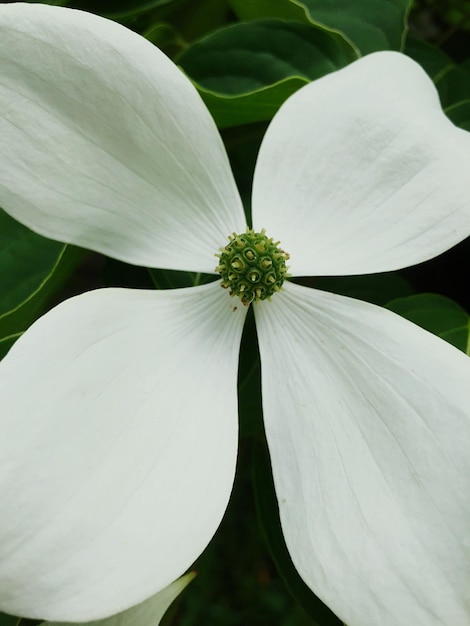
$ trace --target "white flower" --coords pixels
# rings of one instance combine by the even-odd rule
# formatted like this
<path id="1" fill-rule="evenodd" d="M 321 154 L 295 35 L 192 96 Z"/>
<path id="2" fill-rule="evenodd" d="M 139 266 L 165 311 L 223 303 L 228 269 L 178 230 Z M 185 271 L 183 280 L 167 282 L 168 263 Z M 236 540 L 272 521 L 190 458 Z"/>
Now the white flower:
<path id="1" fill-rule="evenodd" d="M 178 596 L 194 577 L 195 573 L 189 573 L 174 581 L 168 586 L 143 602 L 115 615 L 100 620 L 84 623 L 82 622 L 74 624 L 70 622 L 44 622 L 39 626 L 158 626 L 168 609 Z"/>
<path id="2" fill-rule="evenodd" d="M 66 301 L 36 322 L 15 345 L 0 366 L 0 609 L 15 614 L 65 621 L 92 620 L 116 613 L 152 595 L 183 573 L 209 542 L 226 508 L 234 475 L 237 444 L 237 373 L 239 344 L 247 308 L 220 287 L 220 281 L 200 287 L 169 291 L 97 290 Z M 292 560 L 306 583 L 350 626 L 468 626 L 470 618 L 470 361 L 453 347 L 384 309 L 288 282 L 280 293 L 254 306 L 262 363 L 263 409 L 283 529 Z M 231 233 L 245 232 L 245 217 L 224 149 L 211 118 L 191 84 L 167 58 L 144 39 L 116 24 L 82 12 L 34 4 L 8 4 L 0 6 L 0 204 L 13 216 L 46 236 L 86 247 L 138 265 L 214 273 L 215 254 Z M 282 241 L 293 276 L 371 273 L 392 270 L 433 257 L 470 234 L 469 135 L 453 127 L 441 111 L 433 85 L 416 64 L 398 53 L 384 52 L 369 56 L 300 90 L 285 103 L 268 129 L 257 161 L 252 198 L 254 228 Z"/>

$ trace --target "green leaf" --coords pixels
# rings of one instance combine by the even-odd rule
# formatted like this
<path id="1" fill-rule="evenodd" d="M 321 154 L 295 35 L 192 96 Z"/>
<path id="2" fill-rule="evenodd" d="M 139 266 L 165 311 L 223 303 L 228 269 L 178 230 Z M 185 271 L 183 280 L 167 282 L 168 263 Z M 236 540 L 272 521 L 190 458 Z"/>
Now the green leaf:
<path id="1" fill-rule="evenodd" d="M 445 113 L 454 124 L 459 127 L 465 130 L 470 131 L 470 98 L 450 106 L 445 109 Z"/>
<path id="2" fill-rule="evenodd" d="M 220 128 L 270 119 L 289 95 L 304 85 L 355 60 L 356 56 L 338 35 L 302 24 L 277 20 L 264 20 L 260 21 L 237 24 L 226 27 L 196 42 L 177 58 L 178 63 L 195 83 Z"/>
<path id="3" fill-rule="evenodd" d="M 186 41 L 181 36 L 179 32 L 170 24 L 162 22 L 159 22 L 146 30 L 142 35 L 151 42 L 171 58 L 186 48 Z"/>
<path id="4" fill-rule="evenodd" d="M 384 305 L 396 298 L 411 295 L 413 291 L 412 287 L 406 280 L 396 273 L 381 273 L 361 276 L 331 277 L 322 277 L 313 279 L 311 286 L 327 291 L 360 299 L 378 305 Z"/>
<path id="5" fill-rule="evenodd" d="M 316 622 L 320 626 L 342 626 L 342 623 L 320 599 L 316 597 L 299 576 L 290 558 L 284 539 L 280 523 L 277 500 L 273 482 L 269 455 L 265 445 L 255 444 L 253 451 L 252 472 L 256 506 L 261 528 L 269 550 L 280 574 L 292 595 L 302 607 Z"/>
<path id="6" fill-rule="evenodd" d="M 436 79 L 436 86 L 439 92 L 443 108 L 446 109 L 453 105 L 462 101 L 470 99 L 470 66 L 466 63 L 453 66 L 442 72 Z"/>
<path id="7" fill-rule="evenodd" d="M 444 111 L 454 124 L 466 130 L 470 130 L 470 65 L 466 63 L 458 65 L 448 56 L 436 47 L 412 37 L 408 37 L 405 49 L 405 53 L 421 65 L 436 84 Z"/>
<path id="8" fill-rule="evenodd" d="M 340 34 L 357 53 L 367 54 L 373 51 L 387 49 L 401 50 L 404 43 L 407 18 L 412 4 L 411 0 L 246 0 L 229 0 L 230 5 L 241 19 L 248 20 L 272 17 L 309 23 Z"/>
<path id="9" fill-rule="evenodd" d="M 420 40 L 412 36 L 408 36 L 406 42 L 404 53 L 419 63 L 434 82 L 442 75 L 456 65 L 454 61 L 440 49 L 426 42 Z"/>
<path id="10" fill-rule="evenodd" d="M 23 334 L 20 332 L 0 339 L 0 360 L 4 358 L 17 339 Z M 1 620 L 1 613 L 0 616 L 0 626 L 4 626 Z"/>
<path id="11" fill-rule="evenodd" d="M 191 0 L 185 0 L 182 6 L 172 5 L 151 13 L 152 21 L 150 25 L 146 25 L 142 32 L 143 36 L 149 40 L 166 53 L 170 58 L 174 58 L 188 47 L 192 41 L 202 38 L 208 33 L 220 28 L 229 22 L 231 17 L 229 7 L 225 0 L 198 0 L 197 4 Z"/>
<path id="12" fill-rule="evenodd" d="M 0 209 L 0 337 L 5 337 L 25 330 L 35 318 L 47 300 L 66 280 L 83 256 L 83 251 L 42 237 L 34 233 L 14 220 Z"/>
<path id="13" fill-rule="evenodd" d="M 162 34 L 164 39 L 168 37 L 168 34 L 156 32 L 163 26 L 174 30 L 178 44 L 178 49 L 170 48 L 169 53 L 171 57 L 190 42 L 231 21 L 232 15 L 226 0 L 169 0 L 128 0 L 97 2 L 93 0 L 76 0 L 75 6 L 121 22 L 155 43 L 160 47 L 158 40 Z"/>
<path id="14" fill-rule="evenodd" d="M 184 0 L 181 6 L 175 5 L 175 9 L 171 13 L 171 19 L 168 11 L 168 19 L 186 41 L 191 42 L 202 37 L 208 33 L 213 31 L 230 21 L 230 8 L 225 0 L 191 0 Z"/>
<path id="15" fill-rule="evenodd" d="M 39 288 L 62 253 L 64 248 L 64 244 L 43 238 L 26 228 L 2 211 L 0 215 L 0 316 L 21 304 L 32 293 Z"/>
<path id="16" fill-rule="evenodd" d="M 447 341 L 470 356 L 470 317 L 467 312 L 451 299 L 440 295 L 428 293 L 430 294 L 420 294 L 394 300 L 387 305 L 388 308 L 425 329 Z"/>
<path id="17" fill-rule="evenodd" d="M 18 626 L 21 622 L 21 618 L 16 617 L 0 613 L 0 626 Z"/>

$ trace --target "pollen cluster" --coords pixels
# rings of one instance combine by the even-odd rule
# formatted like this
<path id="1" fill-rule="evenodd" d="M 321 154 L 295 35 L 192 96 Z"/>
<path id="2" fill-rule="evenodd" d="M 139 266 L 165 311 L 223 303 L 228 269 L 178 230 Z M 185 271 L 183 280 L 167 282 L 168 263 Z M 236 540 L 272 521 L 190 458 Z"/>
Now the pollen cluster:
<path id="1" fill-rule="evenodd" d="M 228 237 L 229 243 L 224 247 L 219 249 L 220 253 L 216 254 L 219 259 L 219 264 L 215 270 L 221 274 L 223 287 L 230 290 L 230 296 L 238 296 L 244 305 L 271 298 L 272 295 L 280 290 L 287 275 L 286 261 L 290 258 L 288 254 L 278 247 L 280 242 L 267 237 L 264 229 L 257 233 L 248 227 L 246 233 L 239 235 L 234 233 Z"/>

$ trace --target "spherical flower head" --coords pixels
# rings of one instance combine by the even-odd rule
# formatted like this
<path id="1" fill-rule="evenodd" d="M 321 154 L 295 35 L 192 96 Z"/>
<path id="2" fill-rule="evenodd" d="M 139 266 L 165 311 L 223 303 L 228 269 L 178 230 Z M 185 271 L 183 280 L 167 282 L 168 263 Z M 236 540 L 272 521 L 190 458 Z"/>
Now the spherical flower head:
<path id="1" fill-rule="evenodd" d="M 267 237 L 263 228 L 259 233 L 247 228 L 246 233 L 239 235 L 234 233 L 228 237 L 230 242 L 224 247 L 219 249 L 221 253 L 215 255 L 221 260 L 215 270 L 221 274 L 222 280 L 221 286 L 230 290 L 230 296 L 238 296 L 244 305 L 270 299 L 272 295 L 281 290 L 284 280 L 288 276 L 286 262 L 289 258 L 289 254 L 279 248 L 280 242 Z"/>

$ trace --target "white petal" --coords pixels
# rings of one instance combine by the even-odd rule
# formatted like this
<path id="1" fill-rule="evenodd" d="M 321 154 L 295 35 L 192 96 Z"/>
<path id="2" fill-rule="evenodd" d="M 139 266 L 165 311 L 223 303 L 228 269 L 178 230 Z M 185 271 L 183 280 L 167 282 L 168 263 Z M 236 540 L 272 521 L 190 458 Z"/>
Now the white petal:
<path id="1" fill-rule="evenodd" d="M 96 250 L 131 263 L 156 267 L 212 272 L 215 266 L 213 255 L 233 230 L 245 230 L 243 211 L 223 145 L 211 116 L 191 83 L 167 57 L 145 39 L 116 23 L 84 12 L 59 7 L 14 3 L 0 6 L 0 205 L 14 217 L 45 236 Z"/>
<path id="2" fill-rule="evenodd" d="M 101 620 L 86 623 L 54 622 L 45 622 L 40 626 L 157 626 L 172 603 L 195 576 L 190 573 L 178 579 L 161 591 L 144 602 L 117 615 Z"/>
<path id="3" fill-rule="evenodd" d="M 66 301 L 39 320 L 19 340 L 0 364 L 0 491 L 2 499 L 0 522 L 0 610 L 13 614 L 62 621 L 85 621 L 110 616 L 148 598 L 182 574 L 202 551 L 217 528 L 226 507 L 234 475 L 237 445 L 237 362 L 245 308 L 236 307 L 218 282 L 199 287 L 159 292 L 118 289 L 98 290 Z"/>
<path id="4" fill-rule="evenodd" d="M 420 66 L 406 56 L 392 52 L 379 52 L 368 56 L 301 89 L 284 104 L 268 129 L 261 147 L 255 173 L 253 193 L 253 220 L 255 229 L 265 228 L 270 236 L 281 241 L 284 249 L 291 254 L 290 268 L 292 275 L 346 275 L 388 271 L 423 261 L 439 254 L 470 234 L 470 197 L 468 190 L 470 151 L 470 134 L 453 126 L 442 112 L 435 88 Z"/>
<path id="5" fill-rule="evenodd" d="M 306 583 L 350 626 L 467 626 L 470 622 L 470 360 L 455 348 L 389 311 L 359 301 L 290 284 L 270 302 L 255 307 L 261 355 L 263 402 L 265 423 L 284 534 L 293 562 Z"/>

